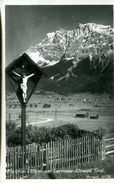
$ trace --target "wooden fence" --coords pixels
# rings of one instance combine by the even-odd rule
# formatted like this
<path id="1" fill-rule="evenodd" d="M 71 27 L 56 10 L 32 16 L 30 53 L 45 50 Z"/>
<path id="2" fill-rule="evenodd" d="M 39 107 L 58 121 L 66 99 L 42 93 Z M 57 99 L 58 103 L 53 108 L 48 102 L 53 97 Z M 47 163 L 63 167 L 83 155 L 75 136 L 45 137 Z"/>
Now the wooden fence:
<path id="1" fill-rule="evenodd" d="M 102 159 L 105 159 L 106 155 L 113 154 L 114 154 L 114 133 L 110 133 L 112 134 L 108 134 L 103 137 L 103 144 L 102 142 L 103 149 L 102 154 L 103 152 L 102 156 Z"/>
<path id="2" fill-rule="evenodd" d="M 102 141 L 90 135 L 91 136 L 87 136 L 76 139 L 69 139 L 58 141 L 49 142 L 46 144 L 43 143 L 42 145 L 36 144 L 27 145 L 26 148 L 26 152 L 23 153 L 21 147 L 17 147 L 7 148 L 6 157 L 6 178 L 9 179 L 18 179 L 28 175 L 31 173 L 36 173 L 40 171 L 50 170 L 54 170 L 69 169 L 74 166 L 79 166 L 77 165 L 83 164 L 87 162 L 94 161 L 98 158 L 101 157 L 102 147 Z"/>

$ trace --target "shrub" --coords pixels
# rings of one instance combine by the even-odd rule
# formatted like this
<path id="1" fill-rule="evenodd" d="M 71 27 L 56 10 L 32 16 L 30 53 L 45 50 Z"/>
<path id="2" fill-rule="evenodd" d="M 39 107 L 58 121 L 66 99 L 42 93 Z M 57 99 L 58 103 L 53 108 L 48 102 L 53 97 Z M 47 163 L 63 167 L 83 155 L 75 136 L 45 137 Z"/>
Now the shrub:
<path id="1" fill-rule="evenodd" d="M 33 106 L 33 104 L 30 104 L 30 108 L 34 107 Z"/>
<path id="2" fill-rule="evenodd" d="M 50 108 L 52 106 L 49 104 L 45 104 L 44 103 L 43 108 Z"/>
<path id="3" fill-rule="evenodd" d="M 36 107 L 34 108 L 37 108 L 37 104 L 33 105 Z"/>
<path id="4" fill-rule="evenodd" d="M 16 127 L 16 123 L 12 121 L 6 121 L 6 133 L 8 133 L 15 129 Z"/>
<path id="5" fill-rule="evenodd" d="M 6 142 L 8 143 L 9 138 L 10 136 L 13 132 L 14 130 L 15 132 L 16 127 L 16 123 L 12 121 L 6 121 Z"/>
<path id="6" fill-rule="evenodd" d="M 107 129 L 104 129 L 100 127 L 99 128 L 93 131 L 96 137 L 100 139 L 101 140 L 102 139 L 105 134 L 106 136 L 107 131 L 108 133 Z"/>
<path id="7" fill-rule="evenodd" d="M 7 145 L 11 147 L 14 146 L 15 146 L 21 145 L 21 128 L 19 127 L 20 128 L 16 128 L 13 132 L 12 130 L 12 134 L 11 132 L 7 139 Z"/>
<path id="8" fill-rule="evenodd" d="M 39 144 L 51 142 L 51 141 L 62 140 L 66 139 L 71 138 L 73 139 L 78 138 L 87 134 L 88 132 L 87 131 L 78 129 L 77 125 L 72 124 L 68 123 L 61 126 L 51 128 L 42 126 L 42 127 L 35 126 L 29 125 L 26 128 L 26 144 L 37 143 Z M 21 127 L 15 128 L 15 125 L 14 128 L 12 127 L 13 130 L 10 129 L 9 131 L 7 127 L 7 144 L 8 146 L 12 146 L 21 145 Z M 10 130 L 12 131 L 11 132 L 12 133 L 8 133 Z M 93 135 L 92 133 L 91 135 Z"/>

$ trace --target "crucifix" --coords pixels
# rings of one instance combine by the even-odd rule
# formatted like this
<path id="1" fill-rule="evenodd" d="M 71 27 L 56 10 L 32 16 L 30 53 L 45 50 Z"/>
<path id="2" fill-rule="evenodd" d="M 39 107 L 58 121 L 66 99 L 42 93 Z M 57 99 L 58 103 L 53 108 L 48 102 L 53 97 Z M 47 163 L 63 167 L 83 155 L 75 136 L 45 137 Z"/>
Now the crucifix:
<path id="1" fill-rule="evenodd" d="M 19 57 L 19 58 L 15 60 L 10 64 L 6 67 L 6 72 L 13 88 L 21 104 L 21 120 L 22 142 L 22 147 L 24 153 L 26 150 L 26 111 L 27 103 L 29 100 L 40 79 L 44 73 L 34 61 L 25 53 Z"/>
<path id="2" fill-rule="evenodd" d="M 28 79 L 34 75 L 34 73 L 30 74 L 31 75 L 26 76 L 26 73 L 22 73 L 22 75 L 19 74 L 14 71 L 13 72 L 13 73 L 22 79 L 22 84 L 21 82 L 20 87 L 22 90 L 22 95 L 24 104 L 26 102 L 27 92 L 27 83 Z"/>

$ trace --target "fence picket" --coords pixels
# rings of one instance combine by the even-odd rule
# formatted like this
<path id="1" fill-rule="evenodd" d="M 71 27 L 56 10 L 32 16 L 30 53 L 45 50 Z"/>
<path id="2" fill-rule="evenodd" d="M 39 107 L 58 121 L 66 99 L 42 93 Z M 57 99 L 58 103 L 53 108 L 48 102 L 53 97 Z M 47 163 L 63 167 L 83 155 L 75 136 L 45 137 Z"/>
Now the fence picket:
<path id="1" fill-rule="evenodd" d="M 62 170 L 64 165 L 63 164 L 64 161 L 63 156 L 63 140 L 61 140 L 61 157 L 62 165 Z"/>
<path id="2" fill-rule="evenodd" d="M 70 140 L 70 169 L 72 166 L 72 140 Z"/>
<path id="3" fill-rule="evenodd" d="M 78 166 L 80 163 L 80 144 L 79 140 L 77 144 L 78 146 L 77 145 L 78 156 Z"/>
<path id="4" fill-rule="evenodd" d="M 70 139 L 68 139 L 68 145 L 67 143 L 68 147 L 68 166 L 70 169 L 70 163 L 69 158 L 70 160 Z"/>
<path id="5" fill-rule="evenodd" d="M 29 170 L 31 174 L 31 143 L 29 146 Z"/>
<path id="6" fill-rule="evenodd" d="M 57 169 L 59 170 L 60 164 L 60 155 L 59 144 L 60 144 L 58 140 L 57 142 L 58 148 L 57 146 L 58 152 L 58 165 Z"/>
<path id="7" fill-rule="evenodd" d="M 68 167 L 68 139 L 66 140 L 66 144 L 67 148 L 66 146 L 67 151 L 66 152 L 66 167 Z"/>
<path id="8" fill-rule="evenodd" d="M 95 145 L 94 142 L 94 137 L 93 139 L 91 135 L 91 140 L 90 144 L 91 148 L 91 160 L 93 163 L 93 158 L 94 146 Z"/>
<path id="9" fill-rule="evenodd" d="M 76 165 L 78 165 L 78 140 L 76 138 L 76 158 L 77 156 L 76 161 Z"/>
<path id="10" fill-rule="evenodd" d="M 73 143 L 72 142 L 74 141 L 70 140 L 70 167 L 72 167 L 73 157 L 73 151 L 72 146 L 73 148 Z"/>
<path id="11" fill-rule="evenodd" d="M 18 159 L 17 157 L 18 161 L 17 164 L 18 176 L 18 180 L 21 176 L 20 175 L 20 147 L 16 148 L 18 149 L 18 154 L 17 152 Z"/>
<path id="12" fill-rule="evenodd" d="M 46 169 L 47 171 L 49 167 L 48 164 L 48 160 L 49 162 L 48 157 L 48 144 L 46 144 Z"/>
<path id="13" fill-rule="evenodd" d="M 34 163 L 35 173 L 37 168 L 36 161 L 36 156 L 37 154 L 36 149 L 37 151 L 36 147 L 37 147 L 35 143 L 34 148 Z"/>
<path id="14" fill-rule="evenodd" d="M 65 168 L 67 168 L 67 140 L 65 140 L 65 147 L 64 145 L 65 151 Z"/>
<path id="15" fill-rule="evenodd" d="M 10 178 L 14 178 L 12 176 L 12 170 L 13 166 L 12 161 L 13 157 L 12 153 L 12 149 L 11 147 L 11 152 L 10 161 L 10 165 L 11 169 L 9 170 L 11 170 L 10 174 Z"/>
<path id="16" fill-rule="evenodd" d="M 75 166 L 75 140 L 73 138 L 73 166 Z"/>
<path id="17" fill-rule="evenodd" d="M 93 141 L 92 136 L 90 136 L 90 143 L 91 153 L 91 157 L 90 161 L 93 162 L 93 155 L 94 143 L 94 139 Z M 93 147 L 92 145 L 93 143 Z"/>
<path id="18" fill-rule="evenodd" d="M 90 141 L 91 153 L 90 151 L 91 156 L 90 161 L 93 161 L 93 153 L 94 145 L 94 141 L 92 141 L 92 136 L 90 136 Z M 93 147 L 92 145 L 93 143 Z"/>
<path id="19" fill-rule="evenodd" d="M 17 163 L 16 167 L 17 171 L 17 180 L 19 176 L 18 177 L 18 172 L 19 166 L 18 168 L 19 162 L 19 158 L 18 157 L 19 155 L 18 150 L 18 146 L 17 148 L 17 152 L 16 159 Z"/>
<path id="20" fill-rule="evenodd" d="M 56 156 L 58 156 L 57 151 L 57 141 L 55 141 L 55 171 L 57 168 L 57 161 L 58 157 Z"/>
<path id="21" fill-rule="evenodd" d="M 51 158 L 52 162 L 52 171 L 54 166 L 54 160 L 53 162 L 54 158 L 54 154 L 53 150 L 54 152 L 53 144 L 53 140 L 51 144 L 52 150 L 52 154 Z"/>
<path id="22" fill-rule="evenodd" d="M 58 145 L 59 153 L 59 164 L 58 169 L 62 168 L 61 167 L 61 150 L 60 152 L 61 148 L 60 145 L 61 141 L 58 141 Z"/>
<path id="23" fill-rule="evenodd" d="M 14 165 L 15 161 L 13 161 L 14 159 L 14 148 L 12 148 L 12 173 L 13 171 L 12 175 L 14 180 L 14 171 L 15 173 L 14 169 Z"/>
<path id="24" fill-rule="evenodd" d="M 83 165 L 85 161 L 85 135 L 83 138 Z"/>
<path id="25" fill-rule="evenodd" d="M 89 146 L 89 141 L 90 139 L 88 135 L 87 139 L 87 143 L 88 145 L 87 149 L 88 155 L 87 153 L 88 159 L 88 163 L 89 161 L 89 153 L 90 155 Z"/>
<path id="26" fill-rule="evenodd" d="M 79 151 L 78 150 L 79 162 L 79 166 L 80 164 L 81 155 L 80 151 L 81 152 L 80 148 L 81 150 L 80 140 L 79 138 L 78 146 L 79 144 L 78 149 Z"/>
<path id="27" fill-rule="evenodd" d="M 76 156 L 77 158 L 76 153 L 76 144 L 77 142 L 75 138 L 74 150 L 74 155 L 75 161 L 74 159 L 74 164 L 76 167 L 76 161 L 77 160 Z"/>
<path id="28" fill-rule="evenodd" d="M 30 167 L 29 169 L 30 165 L 29 150 L 30 146 L 31 145 L 28 145 L 26 149 L 26 158 L 27 156 L 26 161 L 27 173 L 28 175 L 29 173 Z"/>
<path id="29" fill-rule="evenodd" d="M 40 170 L 40 147 L 38 143 L 37 150 L 37 169 Z"/>
<path id="30" fill-rule="evenodd" d="M 10 156 L 9 160 L 10 166 L 10 173 L 9 177 L 11 180 L 12 176 L 12 172 L 11 174 L 12 170 L 12 160 L 11 162 L 12 158 L 12 147 L 10 150 Z"/>
<path id="31" fill-rule="evenodd" d="M 16 179 L 16 159 L 17 161 L 16 156 L 16 147 L 14 147 L 14 179 Z"/>
<path id="32" fill-rule="evenodd" d="M 35 158 L 36 164 L 36 171 L 38 174 L 38 145 L 36 143 L 35 152 L 36 160 Z"/>
<path id="33" fill-rule="evenodd" d="M 94 143 L 93 156 L 93 162 L 95 160 L 98 152 L 97 153 L 96 145 L 96 141 L 94 136 L 93 140 L 94 138 Z"/>
<path id="34" fill-rule="evenodd" d="M 60 142 L 60 152 L 61 156 L 60 154 L 61 158 L 61 162 L 60 160 L 61 164 L 61 168 L 63 168 L 62 165 L 63 165 L 62 152 L 62 139 Z"/>
<path id="35" fill-rule="evenodd" d="M 6 179 L 10 178 L 9 177 L 9 149 L 7 147 L 6 154 Z"/>
<path id="36" fill-rule="evenodd" d="M 52 142 L 51 140 L 50 146 L 51 154 L 50 158 L 51 164 L 51 171 L 52 169 Z"/>
<path id="37" fill-rule="evenodd" d="M 78 142 L 76 138 L 75 150 L 76 148 L 76 167 L 78 164 Z"/>
<path id="38" fill-rule="evenodd" d="M 82 137 L 82 164 L 84 164 L 84 137 Z"/>
<path id="39" fill-rule="evenodd" d="M 86 134 L 85 144 L 86 150 L 85 148 L 86 152 L 86 154 L 85 152 L 86 156 L 86 162 L 88 162 L 88 136 Z"/>
<path id="40" fill-rule="evenodd" d="M 43 172 L 43 144 L 41 144 L 41 169 Z"/>
<path id="41" fill-rule="evenodd" d="M 55 141 L 55 171 L 57 168 L 57 162 L 58 156 L 57 145 L 57 141 Z"/>

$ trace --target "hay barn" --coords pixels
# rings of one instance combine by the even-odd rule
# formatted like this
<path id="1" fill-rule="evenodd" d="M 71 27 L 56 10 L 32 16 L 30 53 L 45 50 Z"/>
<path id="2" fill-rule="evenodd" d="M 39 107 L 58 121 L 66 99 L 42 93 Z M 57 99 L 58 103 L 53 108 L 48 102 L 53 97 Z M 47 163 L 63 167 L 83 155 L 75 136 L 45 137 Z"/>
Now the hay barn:
<path id="1" fill-rule="evenodd" d="M 89 113 L 87 112 L 88 113 L 79 112 L 81 113 L 77 113 L 75 117 L 80 118 L 85 118 L 89 117 Z"/>
<path id="2" fill-rule="evenodd" d="M 97 115 L 90 115 L 90 119 L 98 119 L 99 117 L 98 113 Z"/>

